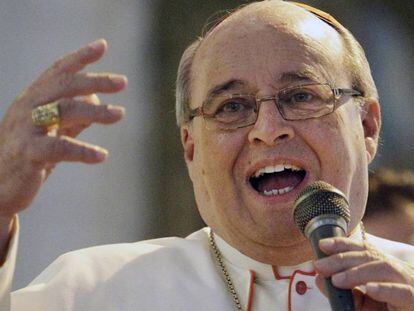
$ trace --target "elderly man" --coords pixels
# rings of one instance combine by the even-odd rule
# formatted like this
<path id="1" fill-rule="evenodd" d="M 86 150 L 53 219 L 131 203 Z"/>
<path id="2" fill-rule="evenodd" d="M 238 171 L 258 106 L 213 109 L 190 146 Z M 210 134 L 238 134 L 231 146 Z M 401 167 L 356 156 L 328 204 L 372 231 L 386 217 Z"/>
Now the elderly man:
<path id="1" fill-rule="evenodd" d="M 414 260 L 413 247 L 380 239 L 366 234 L 360 222 L 364 212 L 368 190 L 368 166 L 375 156 L 380 126 L 380 112 L 377 93 L 363 51 L 349 32 L 328 14 L 302 5 L 274 0 L 253 3 L 237 10 L 225 18 L 185 51 L 179 68 L 177 88 L 177 115 L 186 162 L 200 213 L 209 227 L 194 233 L 185 239 L 173 238 L 91 248 L 67 254 L 59 258 L 26 288 L 11 294 L 11 310 L 330 310 L 321 279 L 329 276 L 337 288 L 352 289 L 356 310 L 411 310 L 414 303 L 414 270 L 409 264 L 396 258 L 402 254 Z M 101 106 L 95 92 L 117 92 L 127 84 L 123 76 L 78 73 L 84 66 L 99 59 L 105 51 L 105 41 L 98 41 L 59 60 L 14 101 L 1 124 L 1 185 L 0 192 L 1 234 L 4 262 L 1 272 L 3 303 L 7 307 L 16 246 L 17 225 L 15 214 L 27 207 L 55 164 L 62 161 L 99 162 L 105 159 L 105 150 L 74 140 L 77 134 L 93 122 L 111 123 L 121 119 L 121 108 Z M 326 181 L 342 191 L 349 199 L 351 214 L 349 237 L 324 239 L 318 246 L 329 256 L 314 262 L 308 241 L 302 236 L 292 220 L 292 205 L 300 190 L 315 180 Z"/>

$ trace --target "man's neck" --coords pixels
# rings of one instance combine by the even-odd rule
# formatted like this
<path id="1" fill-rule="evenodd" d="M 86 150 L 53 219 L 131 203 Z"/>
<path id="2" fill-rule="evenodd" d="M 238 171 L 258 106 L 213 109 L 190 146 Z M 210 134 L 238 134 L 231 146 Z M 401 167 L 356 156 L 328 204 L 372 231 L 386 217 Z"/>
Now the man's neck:
<path id="1" fill-rule="evenodd" d="M 301 265 L 304 263 L 309 263 L 313 256 L 307 257 L 294 256 L 288 257 L 285 248 L 272 248 L 271 250 L 263 249 L 263 254 L 259 252 L 249 253 L 236 248 L 228 243 L 218 235 L 214 234 L 217 246 L 222 253 L 223 257 L 237 266 L 244 266 L 249 268 L 253 268 L 262 265 L 267 265 L 270 267 L 291 267 Z M 304 254 L 304 248 L 300 247 L 300 253 Z M 288 251 L 290 252 L 296 250 L 289 247 Z"/>
<path id="2" fill-rule="evenodd" d="M 249 240 L 245 240 L 240 243 L 223 236 L 219 235 L 227 244 L 246 256 L 256 261 L 274 266 L 294 266 L 312 260 L 313 258 L 312 250 L 309 243 L 306 239 L 300 239 L 297 243 L 286 246 L 280 246 L 260 244 Z"/>

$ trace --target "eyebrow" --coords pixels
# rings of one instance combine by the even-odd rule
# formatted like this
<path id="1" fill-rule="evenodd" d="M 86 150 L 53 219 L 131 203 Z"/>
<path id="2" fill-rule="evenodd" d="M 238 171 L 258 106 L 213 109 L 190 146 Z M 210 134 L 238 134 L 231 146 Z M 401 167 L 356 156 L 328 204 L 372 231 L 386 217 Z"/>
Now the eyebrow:
<path id="1" fill-rule="evenodd" d="M 318 76 L 312 72 L 308 70 L 298 70 L 300 71 L 284 72 L 278 77 L 276 82 L 288 83 L 299 82 L 318 82 L 319 80 Z M 216 86 L 209 90 L 206 97 L 208 99 L 226 92 L 244 87 L 248 84 L 242 80 L 238 79 L 233 79 L 228 81 L 227 81 Z"/>
<path id="2" fill-rule="evenodd" d="M 280 80 L 278 82 L 288 83 L 305 81 L 306 82 L 319 82 L 320 78 L 316 74 L 311 71 L 307 70 L 301 70 L 297 71 L 287 72 L 281 74 L 278 80 Z"/>
<path id="3" fill-rule="evenodd" d="M 208 91 L 206 99 L 207 98 L 209 98 L 213 96 L 219 95 L 230 90 L 240 88 L 246 85 L 246 83 L 241 80 L 237 79 L 233 79 L 229 81 L 227 81 L 214 87 Z"/>

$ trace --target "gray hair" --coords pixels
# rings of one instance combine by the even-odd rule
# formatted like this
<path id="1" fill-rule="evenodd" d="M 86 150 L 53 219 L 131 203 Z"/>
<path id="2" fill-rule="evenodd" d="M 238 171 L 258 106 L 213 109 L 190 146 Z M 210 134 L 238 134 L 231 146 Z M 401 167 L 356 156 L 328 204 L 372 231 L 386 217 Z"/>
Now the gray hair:
<path id="1" fill-rule="evenodd" d="M 324 20 L 340 34 L 346 51 L 345 64 L 350 71 L 352 82 L 352 88 L 361 92 L 364 98 L 371 98 L 378 101 L 378 92 L 372 76 L 370 67 L 364 51 L 362 47 L 355 38 L 350 31 L 338 22 L 333 24 Z M 209 32 L 203 36 L 198 38 L 187 47 L 182 56 L 178 69 L 176 84 L 176 117 L 177 125 L 181 126 L 189 122 L 190 118 L 191 89 L 192 75 L 192 66 L 197 51 L 202 42 Z M 238 11 L 237 7 L 233 12 Z M 230 13 L 225 18 L 232 14 Z"/>
<path id="2" fill-rule="evenodd" d="M 178 69 L 176 84 L 176 118 L 178 126 L 180 126 L 188 122 L 190 118 L 191 87 L 191 74 L 193 62 L 196 52 L 201 43 L 204 38 L 200 37 L 189 45 L 182 55 Z"/>

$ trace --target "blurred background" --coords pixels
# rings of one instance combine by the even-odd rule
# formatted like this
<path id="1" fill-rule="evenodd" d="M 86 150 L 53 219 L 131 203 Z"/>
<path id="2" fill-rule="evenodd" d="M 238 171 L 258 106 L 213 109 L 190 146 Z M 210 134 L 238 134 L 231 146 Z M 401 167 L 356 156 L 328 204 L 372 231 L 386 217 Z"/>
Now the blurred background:
<path id="1" fill-rule="evenodd" d="M 110 49 L 103 60 L 89 68 L 93 71 L 110 71 L 126 74 L 129 78 L 129 86 L 125 92 L 111 96 L 100 96 L 103 102 L 125 105 L 127 112 L 125 120 L 111 127 L 95 126 L 81 135 L 81 139 L 110 149 L 110 158 L 102 165 L 65 164 L 58 166 L 31 207 L 20 215 L 21 229 L 19 252 L 14 288 L 23 287 L 44 269 L 51 261 L 64 252 L 100 244 L 127 242 L 170 235 L 184 236 L 203 226 L 196 210 L 191 187 L 183 159 L 178 131 L 175 125 L 174 102 L 174 86 L 177 67 L 182 52 L 201 32 L 204 24 L 215 12 L 232 8 L 250 1 L 220 0 L 70 0 L 21 0 L 0 2 L 0 90 L 1 96 L 0 112 L 2 116 L 13 98 L 56 58 L 97 38 L 107 38 Z M 304 1 L 329 12 L 352 31 L 365 48 L 380 94 L 383 117 L 382 143 L 372 171 L 381 166 L 400 168 L 414 168 L 413 146 L 414 118 L 413 90 L 414 26 L 414 2 L 398 0 L 376 0 L 366 1 L 346 0 L 330 1 Z"/>

